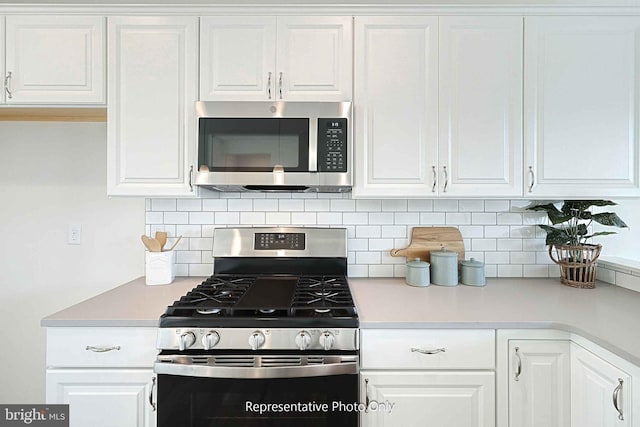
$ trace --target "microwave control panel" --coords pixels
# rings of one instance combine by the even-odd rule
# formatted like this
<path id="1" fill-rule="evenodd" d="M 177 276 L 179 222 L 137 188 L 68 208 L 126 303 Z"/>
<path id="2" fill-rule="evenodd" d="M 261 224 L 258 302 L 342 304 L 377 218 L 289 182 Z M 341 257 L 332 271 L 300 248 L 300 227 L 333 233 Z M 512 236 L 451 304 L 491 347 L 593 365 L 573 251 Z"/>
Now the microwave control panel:
<path id="1" fill-rule="evenodd" d="M 347 118 L 318 118 L 317 166 L 318 172 L 347 172 Z"/>

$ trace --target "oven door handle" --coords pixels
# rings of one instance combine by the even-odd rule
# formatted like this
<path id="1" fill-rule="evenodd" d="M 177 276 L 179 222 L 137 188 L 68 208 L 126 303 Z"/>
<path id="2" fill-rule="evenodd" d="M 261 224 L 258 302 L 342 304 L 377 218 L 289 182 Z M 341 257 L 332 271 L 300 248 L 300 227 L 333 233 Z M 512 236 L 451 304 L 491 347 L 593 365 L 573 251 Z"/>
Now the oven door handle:
<path id="1" fill-rule="evenodd" d="M 244 367 L 219 366 L 157 362 L 153 365 L 155 374 L 177 375 L 193 377 L 214 378 L 253 379 L 286 378 L 311 377 L 352 374 L 358 374 L 358 363 L 354 361 L 324 364 L 295 366 Z"/>

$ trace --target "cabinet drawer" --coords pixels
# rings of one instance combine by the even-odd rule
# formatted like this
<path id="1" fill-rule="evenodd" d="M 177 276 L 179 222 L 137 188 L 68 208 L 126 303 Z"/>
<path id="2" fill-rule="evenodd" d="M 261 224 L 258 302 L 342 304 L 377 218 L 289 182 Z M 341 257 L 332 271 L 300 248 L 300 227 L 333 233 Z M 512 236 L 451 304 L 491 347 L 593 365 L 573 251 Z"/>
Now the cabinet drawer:
<path id="1" fill-rule="evenodd" d="M 157 328 L 151 328 L 112 327 L 113 328 L 71 327 L 67 328 L 47 328 L 47 346 L 46 363 L 48 367 L 152 367 L 157 354 L 156 344 L 157 336 Z"/>
<path id="2" fill-rule="evenodd" d="M 456 330 L 452 329 L 442 330 L 396 329 L 366 329 L 360 331 L 361 337 L 361 368 L 366 369 L 495 369 L 495 330 Z"/>

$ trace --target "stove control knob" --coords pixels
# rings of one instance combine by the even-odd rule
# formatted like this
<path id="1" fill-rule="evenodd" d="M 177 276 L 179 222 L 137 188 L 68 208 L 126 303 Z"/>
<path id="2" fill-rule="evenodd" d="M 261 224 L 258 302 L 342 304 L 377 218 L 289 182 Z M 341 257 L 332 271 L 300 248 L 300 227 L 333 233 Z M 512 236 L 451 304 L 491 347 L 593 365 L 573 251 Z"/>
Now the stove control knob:
<path id="1" fill-rule="evenodd" d="M 256 350 L 265 344 L 265 337 L 263 333 L 259 331 L 254 331 L 249 338 L 249 344 L 252 350 Z"/>
<path id="2" fill-rule="evenodd" d="M 209 350 L 216 346 L 219 342 L 220 340 L 220 336 L 218 332 L 214 331 L 210 331 L 205 335 L 203 336 L 202 341 L 203 347 L 205 350 Z"/>
<path id="3" fill-rule="evenodd" d="M 190 347 L 195 343 L 196 339 L 195 334 L 192 332 L 186 332 L 182 334 L 181 333 L 179 340 L 179 351 L 183 351 Z"/>
<path id="4" fill-rule="evenodd" d="M 297 346 L 300 350 L 305 350 L 310 346 L 311 342 L 311 336 L 308 332 L 303 330 L 297 334 L 295 338 L 295 342 Z"/>
<path id="5" fill-rule="evenodd" d="M 322 347 L 323 347 L 325 351 L 329 351 L 332 348 L 335 341 L 335 337 L 332 333 L 328 331 L 323 331 L 325 332 L 322 332 L 319 338 L 319 342 Z"/>

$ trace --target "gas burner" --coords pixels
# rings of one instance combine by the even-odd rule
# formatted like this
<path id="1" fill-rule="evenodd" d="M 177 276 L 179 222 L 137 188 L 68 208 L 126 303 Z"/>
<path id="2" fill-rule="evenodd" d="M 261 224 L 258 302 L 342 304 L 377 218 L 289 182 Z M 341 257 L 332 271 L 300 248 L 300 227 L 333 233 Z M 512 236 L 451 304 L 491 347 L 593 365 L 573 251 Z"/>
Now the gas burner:
<path id="1" fill-rule="evenodd" d="M 331 293 L 331 291 L 327 290 L 322 290 L 318 291 L 314 291 L 313 294 L 318 296 L 321 297 L 326 297 L 330 295 Z"/>

